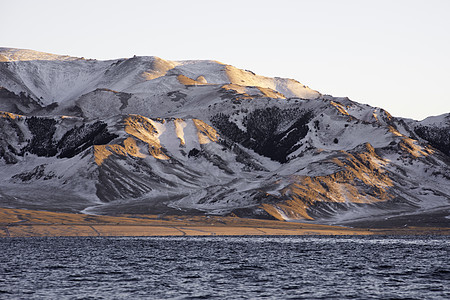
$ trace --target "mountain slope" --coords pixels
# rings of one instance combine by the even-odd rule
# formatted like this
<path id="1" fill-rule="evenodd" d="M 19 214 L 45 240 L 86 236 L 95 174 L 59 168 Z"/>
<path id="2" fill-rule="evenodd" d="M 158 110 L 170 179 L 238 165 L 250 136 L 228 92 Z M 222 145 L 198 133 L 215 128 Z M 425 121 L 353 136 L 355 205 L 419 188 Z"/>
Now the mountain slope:
<path id="1" fill-rule="evenodd" d="M 143 57 L 106 61 L 87 60 L 23 50 L 0 48 L 0 109 L 4 111 L 0 116 L 0 205 L 4 207 L 27 208 L 101 214 L 144 213 L 173 214 L 228 214 L 240 216 L 344 224 L 351 222 L 370 222 L 407 215 L 424 215 L 437 210 L 446 215 L 450 207 L 450 159 L 448 149 L 448 115 L 417 121 L 393 117 L 384 110 L 357 103 L 348 99 L 322 95 L 291 79 L 268 78 L 213 61 L 191 61 L 173 62 L 154 57 Z M 444 223 L 450 219 L 441 218 L 439 222 Z"/>
<path id="2" fill-rule="evenodd" d="M 39 103 L 46 106 L 71 101 L 75 101 L 81 96 L 98 88 L 107 89 L 119 92 L 131 92 L 141 99 L 148 97 L 150 93 L 157 98 L 177 89 L 181 89 L 188 85 L 221 85 L 232 84 L 242 86 L 255 86 L 264 89 L 274 90 L 289 97 L 317 98 L 320 94 L 293 80 L 277 78 L 270 78 L 256 75 L 249 71 L 242 70 L 214 61 L 182 61 L 178 62 L 166 61 L 156 57 L 137 57 L 107 61 L 88 60 L 81 58 L 72 58 L 25 50 L 0 48 L 0 56 L 4 62 L 0 63 L 0 80 L 2 87 L 16 94 L 24 93 Z M 201 82 L 196 82 L 198 78 L 202 78 Z"/>

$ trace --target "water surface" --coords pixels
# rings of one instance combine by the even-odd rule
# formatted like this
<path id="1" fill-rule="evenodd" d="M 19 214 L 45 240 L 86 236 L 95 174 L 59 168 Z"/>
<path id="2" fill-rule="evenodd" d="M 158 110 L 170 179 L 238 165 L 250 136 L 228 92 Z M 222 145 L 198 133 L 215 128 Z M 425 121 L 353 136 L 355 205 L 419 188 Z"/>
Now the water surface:
<path id="1" fill-rule="evenodd" d="M 450 244 L 447 237 L 373 237 L 141 237 L 107 238 L 103 237 L 25 238 L 10 238 L 0 239 L 0 298 L 9 299 L 128 299 L 151 298 L 196 299 L 223 298 L 244 299 L 248 298 L 287 299 L 376 299 L 383 298 L 406 299 L 450 299 Z"/>

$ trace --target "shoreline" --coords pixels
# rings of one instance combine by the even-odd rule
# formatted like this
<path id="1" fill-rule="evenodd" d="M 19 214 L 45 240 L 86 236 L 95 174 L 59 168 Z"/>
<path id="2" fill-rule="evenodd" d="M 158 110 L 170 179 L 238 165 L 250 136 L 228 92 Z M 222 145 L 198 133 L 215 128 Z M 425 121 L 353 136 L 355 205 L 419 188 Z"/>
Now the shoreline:
<path id="1" fill-rule="evenodd" d="M 341 226 L 323 225 L 304 223 L 240 218 L 236 217 L 202 216 L 169 216 L 147 215 L 104 216 L 69 213 L 61 213 L 31 210 L 4 208 L 0 208 L 0 237 L 6 238 L 11 237 L 64 237 L 77 236 L 96 237 L 101 236 L 105 237 L 146 236 L 271 236 L 278 235 L 282 236 L 307 235 L 394 235 L 450 235 L 450 227 L 414 227 L 392 228 L 354 228 Z"/>

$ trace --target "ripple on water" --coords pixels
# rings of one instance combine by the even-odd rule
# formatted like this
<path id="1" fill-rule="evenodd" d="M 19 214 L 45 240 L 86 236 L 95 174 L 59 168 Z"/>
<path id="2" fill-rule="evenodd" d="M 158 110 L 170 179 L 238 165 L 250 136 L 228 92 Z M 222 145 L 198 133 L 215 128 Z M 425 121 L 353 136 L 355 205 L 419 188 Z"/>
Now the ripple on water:
<path id="1" fill-rule="evenodd" d="M 0 240 L 0 298 L 46 299 L 51 298 L 65 299 L 80 298 L 165 298 L 184 299 L 237 298 L 364 299 L 395 298 L 450 299 L 449 241 L 444 237 L 287 237 L 171 237 L 149 238 L 97 238 L 16 238 Z"/>

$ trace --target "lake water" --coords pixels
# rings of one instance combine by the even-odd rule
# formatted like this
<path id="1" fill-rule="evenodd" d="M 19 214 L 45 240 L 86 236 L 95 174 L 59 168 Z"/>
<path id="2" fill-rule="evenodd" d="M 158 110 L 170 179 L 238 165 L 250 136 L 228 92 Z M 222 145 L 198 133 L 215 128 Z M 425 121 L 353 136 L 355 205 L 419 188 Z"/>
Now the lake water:
<path id="1" fill-rule="evenodd" d="M 71 238 L 10 238 L 0 239 L 0 299 L 9 299 L 193 299 L 226 298 L 237 299 L 258 298 L 281 299 L 450 299 L 450 242 L 448 237 L 234 237 L 160 237 L 86 238 L 75 237 Z"/>

